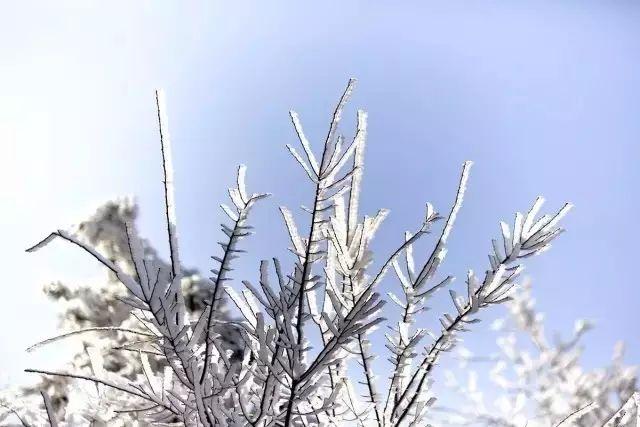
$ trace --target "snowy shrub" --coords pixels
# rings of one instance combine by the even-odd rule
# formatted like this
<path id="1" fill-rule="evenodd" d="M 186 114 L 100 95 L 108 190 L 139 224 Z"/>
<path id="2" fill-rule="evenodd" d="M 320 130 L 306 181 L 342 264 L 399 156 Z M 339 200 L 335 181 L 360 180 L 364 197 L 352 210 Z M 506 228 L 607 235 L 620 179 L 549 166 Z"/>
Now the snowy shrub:
<path id="1" fill-rule="evenodd" d="M 230 279 L 234 259 L 242 255 L 241 240 L 254 233 L 249 221 L 251 209 L 269 194 L 248 192 L 245 183 L 246 167 L 239 166 L 235 188 L 229 189 L 230 205 L 221 205 L 230 222 L 221 226 L 224 236 L 211 279 L 206 280 L 182 266 L 177 238 L 170 145 L 162 93 L 156 93 L 163 164 L 169 262 L 162 261 L 148 244 L 137 236 L 134 207 L 126 202 L 105 206 L 96 217 L 72 231 L 58 229 L 27 251 L 39 250 L 55 238 L 70 242 L 107 268 L 110 278 L 105 292 L 53 284 L 46 291 L 65 306 L 63 319 L 73 319 L 62 326 L 70 331 L 35 346 L 74 336 L 105 337 L 89 340 L 69 371 L 26 370 L 47 377 L 42 393 L 43 411 L 27 408 L 24 416 L 12 405 L 3 403 L 9 416 L 32 417 L 32 422 L 70 425 L 104 423 L 120 425 L 291 426 L 321 425 L 424 426 L 436 399 L 431 390 L 432 374 L 440 357 L 454 348 L 487 307 L 507 303 L 527 258 L 543 253 L 562 231 L 558 224 L 571 207 L 568 203 L 553 214 L 537 217 L 544 200 L 538 197 L 526 213 L 516 213 L 513 225 L 500 222 L 500 237 L 491 241 L 489 264 L 480 275 L 469 270 L 463 296 L 450 289 L 453 311 L 440 316 L 441 329 L 433 334 L 420 326 L 429 297 L 452 282 L 453 276 L 440 276 L 438 270 L 447 253 L 447 242 L 464 199 L 472 162 L 464 162 L 452 206 L 444 216 L 427 202 L 422 222 L 404 236 L 388 255 L 375 259 L 369 244 L 387 215 L 386 209 L 364 218 L 358 213 L 367 127 L 367 113 L 358 110 L 356 133 L 349 143 L 339 130 L 342 112 L 356 82 L 350 80 L 335 110 L 320 156 L 316 157 L 295 112 L 289 113 L 302 150 L 286 146 L 305 174 L 313 197 L 303 233 L 290 209 L 280 208 L 294 260 L 290 267 L 275 258 L 260 262 L 258 283 Z M 370 333 L 382 323 L 392 327 L 387 337 L 391 372 L 389 380 L 378 385 L 373 358 L 383 350 L 371 348 Z M 379 294 L 379 284 L 390 270 L 396 275 L 399 291 L 388 295 L 402 315 L 390 323 L 381 317 L 385 302 Z M 424 256 L 414 257 L 414 243 L 437 229 L 435 247 Z M 224 314 L 223 295 L 230 300 L 240 319 Z"/>

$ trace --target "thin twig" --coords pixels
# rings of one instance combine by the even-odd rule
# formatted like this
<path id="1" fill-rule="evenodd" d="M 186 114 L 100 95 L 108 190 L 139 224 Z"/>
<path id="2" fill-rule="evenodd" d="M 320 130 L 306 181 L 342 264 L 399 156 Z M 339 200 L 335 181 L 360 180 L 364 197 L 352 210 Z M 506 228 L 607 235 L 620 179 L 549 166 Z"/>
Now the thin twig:
<path id="1" fill-rule="evenodd" d="M 59 425 L 58 424 L 55 417 L 55 413 L 50 399 L 48 395 L 45 391 L 41 391 L 41 393 L 49 422 L 50 426 L 52 427 L 56 427 Z"/>
<path id="2" fill-rule="evenodd" d="M 156 401 L 149 396 L 141 393 L 134 389 L 116 384 L 107 380 L 82 375 L 63 372 L 57 372 L 44 370 L 30 369 L 23 370 L 28 373 L 36 373 L 46 375 L 85 380 L 104 385 L 112 388 L 146 400 L 159 405 L 174 413 L 176 413 L 174 409 L 163 402 Z"/>
<path id="3" fill-rule="evenodd" d="M 50 338 L 44 340 L 36 343 L 27 348 L 26 351 L 30 352 L 41 347 L 66 338 L 76 335 L 82 334 L 87 332 L 110 331 L 115 331 L 131 333 L 156 338 L 156 335 L 151 334 L 141 331 L 126 328 L 118 327 L 91 327 L 66 333 Z"/>

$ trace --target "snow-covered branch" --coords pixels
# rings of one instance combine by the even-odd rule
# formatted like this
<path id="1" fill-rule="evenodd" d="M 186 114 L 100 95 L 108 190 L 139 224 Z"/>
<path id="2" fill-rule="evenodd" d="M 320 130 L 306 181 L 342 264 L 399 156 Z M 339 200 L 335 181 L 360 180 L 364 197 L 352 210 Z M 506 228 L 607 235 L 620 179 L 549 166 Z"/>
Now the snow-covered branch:
<path id="1" fill-rule="evenodd" d="M 116 244 L 100 246 L 90 235 L 96 224 L 74 231 L 57 230 L 27 251 L 38 250 L 57 237 L 76 245 L 100 262 L 121 285 L 110 294 L 112 303 L 127 307 L 118 319 L 85 322 L 74 329 L 34 345 L 32 349 L 62 339 L 97 337 L 103 345 L 85 345 L 85 361 L 76 372 L 27 370 L 68 381 L 81 380 L 94 385 L 96 400 L 109 409 L 110 418 L 124 417 L 164 425 L 245 426 L 297 426 L 354 424 L 379 427 L 424 425 L 436 398 L 431 393 L 432 372 L 442 354 L 452 349 L 485 308 L 510 301 L 524 259 L 545 251 L 562 231 L 558 224 L 571 207 L 569 203 L 553 215 L 537 216 L 543 201 L 540 197 L 526 214 L 516 213 L 513 227 L 501 222 L 501 241 L 493 239 L 488 268 L 481 279 L 469 270 L 464 297 L 449 290 L 455 313 L 442 315 L 440 332 L 434 335 L 421 326 L 428 299 L 453 282 L 453 275 L 437 276 L 447 253 L 448 241 L 466 196 L 472 162 L 464 162 L 450 212 L 443 218 L 429 202 L 417 229 L 397 238 L 398 242 L 383 258 L 375 258 L 370 244 L 390 211 L 381 208 L 373 216 L 360 215 L 360 206 L 367 132 L 367 113 L 358 109 L 354 135 L 350 139 L 341 134 L 340 125 L 356 83 L 352 78 L 337 103 L 318 157 L 297 113 L 289 114 L 300 147 L 286 146 L 310 183 L 311 203 L 301 219 L 285 207 L 280 207 L 294 262 L 289 269 L 277 259 L 260 262 L 258 283 L 230 276 L 234 260 L 241 254 L 240 241 L 254 232 L 248 221 L 251 208 L 268 193 L 247 193 L 245 166 L 238 167 L 235 187 L 229 189 L 230 205 L 220 205 L 232 223 L 222 225 L 221 254 L 211 257 L 217 263 L 208 282 L 196 278 L 182 265 L 178 247 L 170 141 L 163 93 L 156 92 L 164 181 L 165 214 L 170 258 L 165 264 L 138 234 L 131 216 L 112 228 L 121 230 Z M 372 349 L 371 334 L 383 323 L 390 327 L 386 345 L 392 370 L 389 381 L 378 383 L 375 358 L 383 349 Z M 400 318 L 388 323 L 382 316 L 385 303 L 378 290 L 390 269 L 394 270 L 401 292 L 388 292 L 389 300 L 400 307 Z M 417 246 L 437 226 L 439 220 L 444 220 L 435 244 L 419 265 L 414 258 Z M 115 351 L 132 369 L 124 376 L 104 366 Z M 225 294 L 239 316 L 233 320 L 223 315 L 220 308 Z M 69 300 L 78 295 L 63 286 L 49 290 L 58 299 Z M 109 399 L 115 392 L 129 404 L 115 410 Z M 49 420 L 63 419 L 53 406 L 47 405 Z M 355 361 L 362 371 L 350 368 Z M 427 336 L 434 340 L 425 346 Z"/>

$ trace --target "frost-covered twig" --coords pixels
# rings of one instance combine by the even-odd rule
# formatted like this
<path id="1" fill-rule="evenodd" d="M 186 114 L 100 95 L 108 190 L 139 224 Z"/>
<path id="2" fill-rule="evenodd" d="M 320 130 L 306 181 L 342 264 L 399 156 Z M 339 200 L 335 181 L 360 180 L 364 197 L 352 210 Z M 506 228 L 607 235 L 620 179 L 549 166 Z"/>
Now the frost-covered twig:
<path id="1" fill-rule="evenodd" d="M 154 261 L 146 259 L 143 249 L 132 224 L 125 223 L 126 243 L 134 269 L 134 275 L 128 274 L 118 265 L 105 257 L 96 249 L 70 232 L 59 230 L 51 234 L 45 239 L 27 250 L 31 252 L 41 248 L 57 236 L 82 248 L 110 270 L 129 291 L 129 296 L 121 300 L 144 314 L 141 323 L 151 331 L 143 334 L 158 339 L 160 352 L 183 386 L 190 391 L 182 403 L 186 419 L 193 420 L 190 408 L 196 408 L 200 424 L 214 424 L 215 419 L 225 419 L 223 414 L 212 414 L 211 403 L 213 398 L 208 398 L 209 402 L 204 398 L 219 386 L 226 387 L 227 380 L 215 376 L 205 382 L 210 365 L 212 332 L 214 321 L 215 302 L 219 299 L 219 285 L 227 279 L 225 273 L 230 270 L 229 263 L 238 251 L 235 247 L 241 238 L 250 234 L 249 228 L 245 223 L 248 212 L 254 202 L 268 195 L 256 194 L 247 196 L 244 186 L 245 167 L 241 166 L 238 173 L 238 189 L 231 190 L 230 194 L 238 210 L 235 227 L 231 230 L 223 229 L 229 238 L 229 244 L 221 244 L 225 252 L 221 267 L 214 281 L 214 290 L 210 306 L 193 326 L 185 320 L 186 311 L 182 285 L 182 277 L 177 239 L 173 186 L 173 173 L 169 140 L 162 91 L 156 91 L 156 97 L 164 175 L 165 210 L 171 262 L 168 273 Z M 132 329 L 103 327 L 74 331 L 40 343 L 36 346 L 90 330 L 96 331 L 109 329 L 132 332 Z M 151 399 L 157 404 L 168 408 L 176 406 L 163 400 Z M 135 392 L 135 396 L 142 397 L 147 394 Z M 148 352 L 140 352 L 143 361 Z M 171 399 L 167 393 L 163 399 Z M 204 340 L 204 352 L 201 345 Z M 204 331 L 206 338 L 202 339 Z"/>
<path id="2" fill-rule="evenodd" d="M 196 331 L 205 327 L 205 353 L 204 366 L 200 379 L 200 384 L 204 382 L 209 368 L 211 355 L 211 337 L 213 329 L 213 325 L 221 288 L 225 281 L 229 281 L 227 273 L 231 271 L 230 263 L 241 251 L 236 247 L 241 239 L 252 234 L 252 227 L 247 225 L 248 214 L 253 204 L 259 200 L 269 196 L 267 193 L 248 195 L 245 187 L 246 166 L 240 164 L 237 174 L 237 188 L 229 189 L 229 194 L 235 208 L 235 212 L 226 205 L 221 205 L 222 209 L 233 222 L 233 228 L 221 223 L 222 231 L 229 237 L 226 243 L 219 243 L 223 250 L 222 258 L 215 256 L 211 257 L 220 264 L 218 269 L 210 270 L 214 275 L 211 279 L 213 286 L 211 301 L 200 321 L 195 325 Z M 206 319 L 206 324 L 201 323 Z"/>
<path id="3" fill-rule="evenodd" d="M 635 411 L 635 426 L 640 425 L 640 392 L 634 392 L 633 394 L 607 422 L 603 427 L 617 427 L 625 425 L 630 421 Z"/>
<path id="4" fill-rule="evenodd" d="M 165 211 L 167 223 L 167 231 L 169 243 L 172 276 L 176 277 L 180 275 L 180 265 L 176 226 L 175 200 L 173 178 L 173 165 L 171 153 L 171 145 L 168 127 L 168 120 L 166 115 L 166 111 L 164 91 L 156 90 L 156 101 L 161 148 L 164 177 L 164 182 Z"/>
<path id="5" fill-rule="evenodd" d="M 427 382 L 428 377 L 442 351 L 449 351 L 455 344 L 455 334 L 466 330 L 464 326 L 480 320 L 468 318 L 477 313 L 479 309 L 510 300 L 508 293 L 514 284 L 523 267 L 518 264 L 509 266 L 517 260 L 537 254 L 547 249 L 553 239 L 563 231 L 555 226 L 571 207 L 568 203 L 553 216 L 544 216 L 534 223 L 534 220 L 544 200 L 539 197 L 525 217 L 521 213 L 516 214 L 514 227 L 512 235 L 507 224 L 503 222 L 501 224 L 504 253 L 495 240 L 493 242 L 493 253 L 489 255 L 490 265 L 482 282 L 478 283 L 473 271 L 469 271 L 467 282 L 467 298 L 461 300 L 454 291 L 450 291 L 452 300 L 457 311 L 455 318 L 447 314 L 441 318 L 442 332 L 428 349 L 418 369 L 411 376 L 407 385 L 399 396 L 390 420 L 395 425 L 399 425 L 415 407 Z"/>
<path id="6" fill-rule="evenodd" d="M 77 374 L 44 370 L 30 369 L 25 369 L 25 372 L 30 373 L 36 373 L 54 376 L 58 376 L 71 378 L 84 380 L 103 385 L 149 401 L 163 407 L 170 412 L 175 412 L 172 407 L 161 402 L 155 401 L 153 397 L 134 388 L 119 385 L 107 380 Z"/>
<path id="7" fill-rule="evenodd" d="M 290 426 L 297 389 L 301 383 L 300 377 L 305 368 L 304 323 L 306 316 L 304 309 L 307 300 L 308 285 L 313 280 L 311 276 L 314 264 L 322 258 L 323 252 L 321 245 L 321 228 L 325 221 L 323 213 L 329 209 L 335 195 L 341 191 L 344 185 L 357 169 L 351 168 L 339 178 L 342 168 L 359 144 L 362 137 L 359 132 L 365 132 L 360 128 L 352 143 L 342 155 L 338 154 L 339 141 L 335 136 L 342 115 L 342 111 L 353 90 L 356 81 L 351 78 L 335 110 L 323 148 L 320 163 L 316 160 L 303 133 L 296 113 L 291 112 L 291 118 L 308 160 L 311 166 L 307 166 L 291 146 L 287 147 L 315 183 L 315 192 L 308 235 L 304 242 L 300 238 L 291 215 L 286 208 L 281 208 L 292 241 L 294 253 L 298 256 L 299 261 L 296 265 L 293 280 L 297 284 L 295 302 L 297 306 L 295 318 L 295 335 L 296 344 L 293 348 L 293 356 L 290 361 L 293 374 L 289 399 L 287 403 L 284 424 Z M 315 175 L 315 179 L 309 172 L 310 167 Z"/>
<path id="8" fill-rule="evenodd" d="M 400 302 L 397 297 L 391 295 L 392 299 L 403 309 L 401 320 L 398 324 L 396 337 L 387 336 L 389 343 L 388 347 L 396 356 L 393 362 L 394 368 L 385 406 L 385 423 L 391 423 L 403 392 L 404 382 L 409 374 L 415 353 L 415 349 L 426 333 L 422 328 L 411 334 L 410 328 L 415 322 L 415 315 L 424 310 L 421 306 L 424 300 L 436 291 L 450 283 L 454 279 L 450 276 L 430 288 L 424 289 L 429 280 L 435 275 L 438 267 L 442 262 L 447 252 L 445 246 L 458 213 L 463 202 L 472 162 L 465 162 L 462 171 L 455 199 L 440 236 L 434 248 L 418 274 L 415 273 L 412 245 L 408 245 L 405 252 L 406 262 L 406 277 L 398 263 L 394 261 L 394 269 L 400 281 L 405 297 L 405 303 Z M 441 217 L 428 202 L 425 223 L 425 231 L 429 229 Z M 406 234 L 407 241 L 414 239 L 416 235 Z"/>
<path id="9" fill-rule="evenodd" d="M 575 411 L 570 414 L 559 422 L 556 427 L 571 426 L 583 416 L 589 412 L 597 408 L 597 404 L 595 402 L 591 402 Z"/>
<path id="10" fill-rule="evenodd" d="M 43 340 L 30 346 L 26 349 L 27 353 L 33 351 L 45 345 L 76 335 L 88 332 L 109 331 L 113 331 L 124 332 L 150 337 L 156 337 L 156 335 L 142 331 L 135 330 L 126 328 L 114 327 L 92 327 L 66 333 L 53 337 Z"/>
<path id="11" fill-rule="evenodd" d="M 6 408 L 9 412 L 9 413 L 14 415 L 20 422 L 23 427 L 29 427 L 29 425 L 24 418 L 20 415 L 16 409 L 2 402 L 0 402 L 0 406 Z"/>

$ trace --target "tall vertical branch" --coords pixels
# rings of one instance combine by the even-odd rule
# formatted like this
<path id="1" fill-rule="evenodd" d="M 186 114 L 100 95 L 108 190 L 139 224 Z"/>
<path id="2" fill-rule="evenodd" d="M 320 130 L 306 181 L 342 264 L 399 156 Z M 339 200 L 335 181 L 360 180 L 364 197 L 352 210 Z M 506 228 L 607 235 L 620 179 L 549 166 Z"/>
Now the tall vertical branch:
<path id="1" fill-rule="evenodd" d="M 184 343 L 191 328 L 184 324 L 185 309 L 184 296 L 181 285 L 181 270 L 177 236 L 172 155 L 165 101 L 164 91 L 156 89 L 156 103 L 162 158 L 164 181 L 165 214 L 166 218 L 171 266 L 171 281 L 164 294 L 173 301 L 159 300 L 164 311 L 167 333 L 165 337 L 169 342 L 169 347 L 179 359 L 184 373 L 189 383 L 186 385 L 195 391 L 196 383 L 191 365 L 195 361 L 185 353 L 186 347 Z M 202 415 L 203 409 L 203 403 L 200 398 L 195 400 Z M 173 318 L 169 318 L 168 313 L 174 313 Z M 201 417 L 203 425 L 207 420 Z"/>
<path id="2" fill-rule="evenodd" d="M 410 327 L 415 321 L 415 314 L 421 310 L 420 305 L 423 300 L 436 290 L 448 284 L 452 278 L 446 279 L 425 292 L 421 292 L 423 287 L 435 274 L 439 265 L 443 262 L 446 252 L 445 246 L 458 214 L 463 203 L 472 162 L 468 161 L 463 164 L 455 198 L 437 243 L 418 274 L 413 271 L 413 261 L 411 253 L 407 253 L 407 278 L 400 270 L 398 265 L 394 264 L 395 271 L 401 282 L 406 301 L 402 313 L 402 317 L 398 325 L 398 336 L 395 343 L 397 347 L 394 368 L 385 405 L 385 416 L 388 423 L 396 409 L 399 398 L 403 390 L 403 383 L 413 363 L 413 351 L 424 335 L 424 331 L 419 330 L 412 336 L 410 332 Z M 440 218 L 428 203 L 426 221 L 429 226 Z"/>
<path id="3" fill-rule="evenodd" d="M 358 134 L 349 149 L 339 159 L 332 155 L 336 150 L 336 134 L 343 110 L 355 86 L 355 79 L 350 79 L 334 111 L 332 119 L 323 148 L 320 163 L 316 161 L 301 127 L 296 113 L 292 112 L 291 116 L 294 127 L 307 157 L 310 167 L 302 159 L 289 145 L 288 149 L 315 183 L 315 188 L 313 206 L 311 210 L 311 220 L 307 237 L 304 255 L 299 254 L 301 265 L 297 267 L 300 272 L 298 293 L 296 297 L 297 315 L 295 319 L 296 345 L 292 369 L 294 373 L 292 380 L 290 397 L 287 403 L 285 419 L 285 426 L 290 426 L 296 392 L 299 382 L 298 376 L 304 368 L 304 310 L 307 287 L 315 262 L 320 259 L 320 227 L 324 223 L 323 212 L 327 209 L 324 205 L 332 202 L 326 193 L 352 176 L 353 171 L 348 172 L 343 177 L 336 179 L 336 176 L 358 145 L 359 139 Z M 291 225 L 287 224 L 293 241 L 294 234 Z M 311 172 L 316 174 L 315 180 Z M 317 171 L 314 165 L 319 165 Z"/>
<path id="4" fill-rule="evenodd" d="M 329 131 L 323 147 L 320 164 L 318 179 L 315 188 L 314 200 L 311 215 L 311 219 L 307 241 L 306 253 L 304 255 L 302 267 L 300 289 L 297 301 L 298 307 L 298 314 L 296 320 L 297 344 L 301 346 L 304 339 L 304 308 L 306 287 L 315 262 L 320 258 L 315 255 L 317 255 L 318 251 L 320 226 L 323 222 L 322 215 L 322 206 L 326 201 L 323 197 L 328 187 L 334 183 L 330 180 L 336 173 L 328 169 L 328 163 L 329 158 L 328 154 L 330 147 L 334 142 L 337 129 L 342 116 L 342 111 L 352 92 L 355 84 L 355 79 L 350 79 L 346 88 L 334 112 Z M 312 160 L 313 158 L 308 150 L 307 153 Z M 355 148 L 359 141 L 354 141 Z M 301 138 L 302 142 L 306 139 Z"/>
<path id="5" fill-rule="evenodd" d="M 223 251 L 222 259 L 213 255 L 212 259 L 220 263 L 218 268 L 210 271 L 215 275 L 209 279 L 213 282 L 211 300 L 199 322 L 206 321 L 205 346 L 205 357 L 199 384 L 204 384 L 209 368 L 212 350 L 212 340 L 213 326 L 222 287 L 225 282 L 231 280 L 227 274 L 232 271 L 231 262 L 241 252 L 237 247 L 241 239 L 252 234 L 251 227 L 247 225 L 248 217 L 250 211 L 255 202 L 271 195 L 266 193 L 248 195 L 245 186 L 246 165 L 239 165 L 237 172 L 237 187 L 228 189 L 230 197 L 236 212 L 222 203 L 221 208 L 233 222 L 233 226 L 229 227 L 223 223 L 221 227 L 227 238 L 226 243 L 219 243 Z"/>
<path id="6" fill-rule="evenodd" d="M 161 146 L 162 159 L 164 178 L 164 188 L 165 208 L 171 263 L 172 274 L 174 278 L 180 275 L 180 262 L 178 248 L 176 225 L 175 202 L 173 176 L 173 166 L 171 152 L 171 144 L 168 126 L 168 119 L 166 113 L 164 90 L 156 90 L 156 99 L 157 113 Z"/>
<path id="7" fill-rule="evenodd" d="M 362 180 L 364 169 L 364 158 L 366 139 L 367 121 L 366 123 L 367 115 L 362 111 L 358 111 L 358 128 L 362 130 L 360 143 L 356 148 L 354 156 L 353 167 L 355 171 L 350 185 L 346 219 L 346 244 L 351 246 L 358 222 L 358 217 Z M 371 365 L 374 358 L 370 351 L 370 344 L 364 334 L 357 334 L 357 351 L 360 357 L 360 364 L 363 369 L 368 397 L 373 407 L 376 422 L 378 426 L 382 426 L 382 414 L 380 408 L 378 395 L 375 382 L 375 376 Z M 354 289 L 353 278 L 349 277 L 344 277 L 345 284 L 342 290 L 351 293 L 351 299 L 353 300 L 353 291 Z M 346 284 L 351 289 L 345 289 Z"/>

